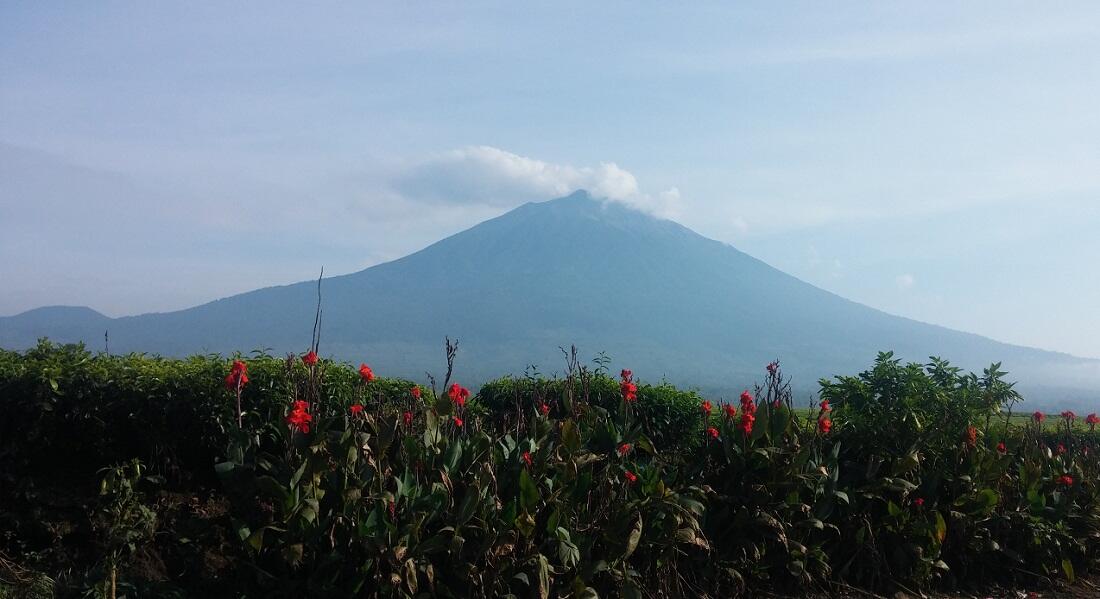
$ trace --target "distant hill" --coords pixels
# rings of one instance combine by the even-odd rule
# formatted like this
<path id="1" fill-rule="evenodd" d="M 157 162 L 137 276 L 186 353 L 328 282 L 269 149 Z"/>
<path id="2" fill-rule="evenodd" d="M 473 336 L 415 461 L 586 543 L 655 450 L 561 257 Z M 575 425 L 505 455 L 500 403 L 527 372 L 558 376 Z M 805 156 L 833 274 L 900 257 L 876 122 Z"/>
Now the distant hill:
<path id="1" fill-rule="evenodd" d="M 812 390 L 818 378 L 866 370 L 879 350 L 892 350 L 904 358 L 922 361 L 935 354 L 971 370 L 999 361 L 1033 398 L 1077 405 L 1100 402 L 1100 361 L 1013 345 L 884 313 L 807 284 L 723 243 L 708 239 L 680 225 L 578 192 L 558 200 L 526 204 L 398 260 L 323 281 L 322 354 L 356 362 L 367 361 L 378 371 L 423 380 L 425 371 L 442 374 L 442 340 L 446 334 L 461 341 L 456 376 L 472 385 L 505 373 L 522 373 L 530 363 L 546 374 L 562 371 L 561 347 L 576 344 L 587 358 L 603 351 L 613 358 L 612 368 L 629 367 L 646 380 L 666 379 L 711 393 L 730 394 L 758 379 L 766 362 L 779 357 L 799 389 Z M 109 318 L 87 308 L 42 308 L 0 319 L 0 347 L 25 348 L 44 335 L 58 341 L 81 341 L 100 349 L 108 329 L 112 352 L 141 351 L 175 355 L 269 348 L 276 352 L 301 351 L 309 345 L 316 300 L 316 280 L 248 292 L 176 312 Z"/>

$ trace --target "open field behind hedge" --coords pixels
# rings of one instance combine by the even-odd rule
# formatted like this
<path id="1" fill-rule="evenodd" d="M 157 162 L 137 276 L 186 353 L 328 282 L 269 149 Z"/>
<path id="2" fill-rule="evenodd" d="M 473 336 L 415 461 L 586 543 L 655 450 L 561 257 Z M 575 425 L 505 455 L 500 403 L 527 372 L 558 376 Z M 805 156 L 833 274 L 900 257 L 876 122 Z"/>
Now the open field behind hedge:
<path id="1" fill-rule="evenodd" d="M 760 384 L 729 405 L 666 385 L 642 385 L 634 375 L 570 361 L 565 379 L 511 378 L 491 382 L 472 395 L 450 378 L 416 384 L 310 356 L 173 359 L 92 354 L 80 347 L 43 344 L 25 352 L 0 352 L 0 594 L 37 588 L 40 596 L 347 596 L 728 596 L 761 591 L 799 593 L 852 587 L 883 592 L 919 589 L 984 589 L 992 585 L 1054 585 L 1072 582 L 1095 569 L 1100 547 L 1099 439 L 1082 417 L 1052 414 L 1036 424 L 996 366 L 976 376 L 944 363 L 904 364 L 883 353 L 866 372 L 822 382 L 817 408 L 795 407 L 779 365 L 762 366 Z"/>

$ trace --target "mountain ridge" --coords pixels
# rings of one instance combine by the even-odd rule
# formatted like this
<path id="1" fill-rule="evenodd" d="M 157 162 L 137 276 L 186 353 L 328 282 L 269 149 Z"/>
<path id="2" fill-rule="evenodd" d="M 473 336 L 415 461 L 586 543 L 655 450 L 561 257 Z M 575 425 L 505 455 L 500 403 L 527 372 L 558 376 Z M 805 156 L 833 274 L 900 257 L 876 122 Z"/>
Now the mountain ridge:
<path id="1" fill-rule="evenodd" d="M 1002 360 L 1015 378 L 1051 388 L 1100 389 L 1100 361 L 999 342 L 985 337 L 893 315 L 813 286 L 727 244 L 704 237 L 676 222 L 653 217 L 614 201 L 595 199 L 582 191 L 555 200 L 528 203 L 395 260 L 352 273 L 325 278 L 322 283 L 322 351 L 340 359 L 369 362 L 386 372 L 420 378 L 425 370 L 438 370 L 444 334 L 461 340 L 459 371 L 474 383 L 536 364 L 544 368 L 562 363 L 558 348 L 575 343 L 587 353 L 607 351 L 619 364 L 678 383 L 725 391 L 747 386 L 763 364 L 780 357 L 803 385 L 836 374 L 851 374 L 866 368 L 879 350 L 896 349 L 902 358 L 922 361 L 939 354 L 971 370 Z M 310 338 L 316 301 L 316 280 L 262 288 L 175 311 L 110 318 L 89 309 L 83 316 L 69 308 L 61 327 L 45 307 L 0 319 L 0 347 L 25 347 L 44 334 L 59 341 L 101 342 L 106 325 L 112 348 L 178 355 L 200 351 L 228 353 L 256 346 L 281 351 L 302 351 Z"/>

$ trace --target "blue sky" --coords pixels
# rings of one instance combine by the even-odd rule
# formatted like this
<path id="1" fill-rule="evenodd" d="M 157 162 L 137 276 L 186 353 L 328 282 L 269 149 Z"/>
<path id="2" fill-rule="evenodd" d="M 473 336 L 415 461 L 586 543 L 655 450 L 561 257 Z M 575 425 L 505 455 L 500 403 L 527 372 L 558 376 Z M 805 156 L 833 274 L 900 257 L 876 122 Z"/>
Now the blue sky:
<path id="1" fill-rule="evenodd" d="M 1100 71 L 1100 8 L 1094 3 L 757 3 L 668 6 L 654 3 L 340 4 L 298 9 L 259 3 L 5 3 L 0 14 L 0 315 L 46 304 L 85 304 L 111 315 L 176 309 L 258 287 L 312 278 L 323 263 L 329 273 L 351 272 L 407 253 L 520 204 L 583 187 L 680 222 L 828 290 L 890 312 L 1023 344 L 1100 358 Z"/>

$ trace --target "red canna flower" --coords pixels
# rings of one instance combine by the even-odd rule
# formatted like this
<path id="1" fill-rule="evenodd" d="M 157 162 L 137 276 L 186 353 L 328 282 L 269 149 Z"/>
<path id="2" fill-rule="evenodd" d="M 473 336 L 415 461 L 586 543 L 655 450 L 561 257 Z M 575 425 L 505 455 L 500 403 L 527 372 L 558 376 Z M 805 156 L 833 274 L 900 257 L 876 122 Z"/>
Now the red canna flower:
<path id="1" fill-rule="evenodd" d="M 627 381 L 632 380 L 632 371 L 627 369 L 622 369 L 620 375 L 622 380 Z"/>
<path id="2" fill-rule="evenodd" d="M 821 412 L 827 413 L 831 411 L 831 407 L 828 399 L 825 399 L 820 402 L 820 408 Z"/>
<path id="3" fill-rule="evenodd" d="M 968 426 L 965 436 L 965 441 L 968 447 L 972 448 L 976 446 L 977 440 L 977 431 L 976 427 L 972 426 Z"/>
<path id="4" fill-rule="evenodd" d="M 457 416 L 453 416 L 453 421 L 456 427 L 462 427 L 464 423 L 463 419 Z"/>
<path id="5" fill-rule="evenodd" d="M 414 417 L 412 411 L 405 411 L 403 414 L 403 421 L 405 426 L 408 427 L 412 425 Z"/>
<path id="6" fill-rule="evenodd" d="M 617 452 L 620 457 L 624 457 L 632 450 L 632 445 L 628 443 L 623 443 L 617 448 Z"/>
<path id="7" fill-rule="evenodd" d="M 375 376 L 372 370 L 369 366 L 365 364 L 361 364 L 359 369 L 359 373 L 361 378 L 364 382 L 369 382 L 374 380 Z"/>
<path id="8" fill-rule="evenodd" d="M 1056 478 L 1056 482 L 1062 485 L 1067 486 L 1072 486 L 1075 480 L 1069 475 L 1063 475 L 1057 479 Z"/>
<path id="9" fill-rule="evenodd" d="M 922 497 L 918 497 L 913 500 L 913 504 L 917 507 L 919 508 L 923 507 L 925 501 Z"/>
<path id="10" fill-rule="evenodd" d="M 417 385 L 411 388 L 410 392 L 413 398 L 417 400 L 421 399 L 422 394 L 420 389 Z"/>
<path id="11" fill-rule="evenodd" d="M 1066 448 L 1063 443 L 1058 443 L 1056 447 L 1056 454 L 1059 455 L 1064 455 L 1066 452 Z"/>
<path id="12" fill-rule="evenodd" d="M 701 404 L 701 409 L 704 415 L 709 416 L 712 410 L 712 403 L 708 400 L 704 400 Z"/>
<path id="13" fill-rule="evenodd" d="M 817 423 L 818 431 L 822 434 L 829 434 L 833 423 L 828 417 L 823 417 L 819 418 Z"/>
<path id="14" fill-rule="evenodd" d="M 539 411 L 544 417 L 548 415 L 550 410 L 550 407 L 545 403 L 541 403 L 539 407 Z"/>
<path id="15" fill-rule="evenodd" d="M 756 407 L 752 394 L 745 390 L 740 396 L 740 400 L 742 412 L 751 415 L 755 413 Z"/>
<path id="16" fill-rule="evenodd" d="M 452 402 L 453 402 L 460 407 L 464 407 L 466 400 L 470 395 L 470 391 L 454 382 L 448 390 L 448 395 Z"/>
<path id="17" fill-rule="evenodd" d="M 1085 421 L 1089 426 L 1090 430 L 1094 431 L 1097 424 L 1100 424 L 1100 417 L 1098 417 L 1096 413 L 1091 413 L 1086 417 Z"/>
<path id="18" fill-rule="evenodd" d="M 624 477 L 629 485 L 635 484 L 639 478 L 632 472 L 628 470 L 624 472 Z"/>
<path id="19" fill-rule="evenodd" d="M 996 448 L 997 452 L 1003 455 L 1007 453 L 1007 449 L 1005 444 L 1003 441 L 999 442 Z"/>
<path id="20" fill-rule="evenodd" d="M 315 365 L 318 361 L 318 357 L 315 351 L 311 350 L 301 358 L 304 364 L 311 367 Z"/>
<path id="21" fill-rule="evenodd" d="M 1041 423 L 1046 419 L 1046 415 L 1039 411 L 1035 411 L 1032 416 L 1033 420 L 1037 423 Z"/>
<path id="22" fill-rule="evenodd" d="M 247 364 L 240 360 L 234 360 L 229 375 L 225 378 L 225 382 L 227 389 L 235 391 L 242 387 L 250 381 L 247 375 Z"/>
<path id="23" fill-rule="evenodd" d="M 360 416 L 363 411 L 364 407 L 360 404 L 357 403 L 350 406 L 350 412 L 352 416 Z"/>
<path id="24" fill-rule="evenodd" d="M 1075 413 L 1071 410 L 1066 410 L 1061 413 L 1061 417 L 1066 420 L 1068 424 L 1072 425 L 1077 417 Z"/>
<path id="25" fill-rule="evenodd" d="M 741 416 L 739 427 L 745 436 L 749 436 L 752 433 L 755 420 L 754 414 L 750 412 L 743 412 Z"/>
<path id="26" fill-rule="evenodd" d="M 524 451 L 521 456 L 523 461 L 525 462 L 527 466 L 532 466 L 533 462 L 532 458 L 529 452 L 525 451 Z"/>
<path id="27" fill-rule="evenodd" d="M 290 412 L 286 417 L 286 421 L 292 430 L 296 430 L 303 433 L 309 433 L 310 429 L 310 422 L 312 422 L 312 417 L 307 411 L 308 406 L 307 402 L 298 400 L 294 402 L 293 406 Z"/>
<path id="28" fill-rule="evenodd" d="M 714 427 L 708 427 L 706 431 L 707 436 L 708 436 L 712 439 L 718 439 L 719 435 L 718 429 Z"/>
<path id="29" fill-rule="evenodd" d="M 623 398 L 626 402 L 631 403 L 637 401 L 637 385 L 629 380 L 623 380 L 620 385 L 620 390 Z"/>
<path id="30" fill-rule="evenodd" d="M 737 411 L 735 407 L 731 404 L 724 404 L 723 408 L 725 412 L 727 419 L 731 419 L 736 416 Z"/>

